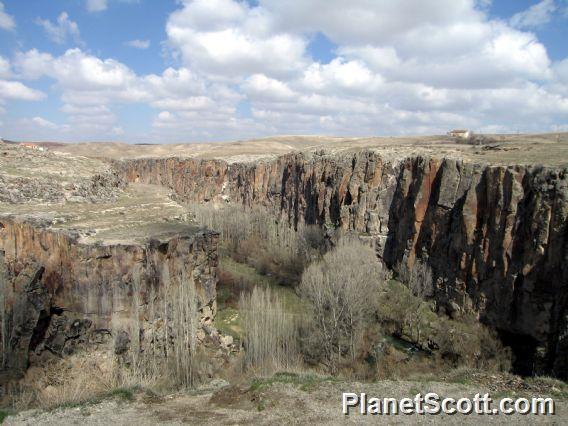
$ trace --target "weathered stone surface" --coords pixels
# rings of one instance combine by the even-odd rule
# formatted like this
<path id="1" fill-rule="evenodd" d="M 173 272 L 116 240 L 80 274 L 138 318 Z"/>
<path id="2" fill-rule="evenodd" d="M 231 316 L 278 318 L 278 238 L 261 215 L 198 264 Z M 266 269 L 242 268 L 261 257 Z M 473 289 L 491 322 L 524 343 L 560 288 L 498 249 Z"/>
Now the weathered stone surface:
<path id="1" fill-rule="evenodd" d="M 199 230 L 188 235 L 181 234 L 166 240 L 151 240 L 143 244 L 114 244 L 108 245 L 81 243 L 73 232 L 49 229 L 49 222 L 4 215 L 0 217 L 0 253 L 4 254 L 2 265 L 10 275 L 16 276 L 15 289 L 21 288 L 25 298 L 9 297 L 4 301 L 7 308 L 15 312 L 12 336 L 22 336 L 10 346 L 27 355 L 27 348 L 37 357 L 45 350 L 57 355 L 65 355 L 74 351 L 76 345 L 120 342 L 115 349 L 121 351 L 120 335 L 138 326 L 143 336 L 145 327 L 152 327 L 160 314 L 151 315 L 150 306 L 162 306 L 166 291 L 182 284 L 182 279 L 191 280 L 195 285 L 198 307 L 209 322 L 216 310 L 217 233 Z M 27 356 L 16 356 L 13 349 L 6 357 L 6 367 L 23 368 L 27 365 Z M 32 276 L 27 266 L 32 261 L 39 266 L 38 272 Z M 35 342 L 29 342 L 37 324 Z M 29 275 L 28 282 L 18 283 Z"/>
<path id="2" fill-rule="evenodd" d="M 0 203 L 30 203 L 61 202 L 67 200 L 89 202 L 102 202 L 116 199 L 122 191 L 124 184 L 123 180 L 101 160 L 82 158 L 75 158 L 71 160 L 68 156 L 50 152 L 41 152 L 16 145 L 0 144 Z"/>
<path id="3" fill-rule="evenodd" d="M 49 315 L 51 296 L 41 282 L 41 278 L 44 271 L 42 266 L 34 262 L 29 262 L 10 284 L 2 288 L 4 303 L 9 308 L 3 312 L 2 346 L 3 352 L 2 356 L 3 360 L 2 368 L 10 371 L 15 374 L 25 371 L 28 365 L 28 354 L 39 323 L 42 318 Z"/>
<path id="4" fill-rule="evenodd" d="M 568 282 L 568 171 L 562 168 L 473 164 L 453 159 L 440 159 L 416 156 L 401 160 L 384 160 L 372 150 L 328 155 L 321 152 L 310 154 L 295 153 L 256 163 L 226 163 L 220 160 L 176 159 L 139 159 L 115 162 L 115 167 L 126 180 L 169 186 L 182 199 L 199 202 L 212 201 L 262 205 L 294 224 L 302 222 L 346 229 L 369 234 L 377 240 L 377 253 L 394 269 L 411 268 L 418 259 L 432 268 L 436 285 L 434 296 L 440 309 L 454 312 L 456 307 L 477 312 L 481 320 L 519 341 L 530 343 L 517 351 L 519 356 L 530 358 L 533 372 L 554 372 L 568 378 L 567 348 Z"/>

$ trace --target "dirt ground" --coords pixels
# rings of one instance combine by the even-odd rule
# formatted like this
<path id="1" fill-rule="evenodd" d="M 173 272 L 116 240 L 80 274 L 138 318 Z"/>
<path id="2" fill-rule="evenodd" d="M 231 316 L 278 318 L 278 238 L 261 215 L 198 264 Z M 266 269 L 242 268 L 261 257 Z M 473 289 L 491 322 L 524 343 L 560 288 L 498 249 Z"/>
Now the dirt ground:
<path id="1" fill-rule="evenodd" d="M 76 156 L 119 159 L 149 157 L 186 157 L 223 159 L 228 162 L 243 162 L 269 158 L 297 151 L 311 152 L 322 149 L 331 152 L 338 152 L 365 149 L 375 150 L 385 159 L 400 159 L 408 156 L 419 155 L 462 159 L 468 161 L 504 165 L 539 164 L 551 166 L 568 166 L 568 133 L 549 133 L 551 134 L 482 135 L 483 143 L 474 145 L 445 135 L 390 137 L 360 137 L 356 138 L 319 136 L 278 136 L 244 141 L 184 144 L 146 144 L 142 145 L 119 143 L 103 143 L 99 142 L 70 144 L 44 144 L 51 151 Z"/>
<path id="2" fill-rule="evenodd" d="M 374 383 L 322 381 L 317 383 L 296 383 L 270 382 L 255 385 L 231 386 L 222 381 L 191 393 L 178 394 L 162 397 L 150 396 L 141 392 L 131 401 L 108 400 L 97 404 L 89 404 L 73 408 L 59 409 L 49 412 L 27 411 L 6 419 L 4 425 L 69 425 L 73 424 L 88 425 L 134 425 L 141 426 L 157 424 L 169 425 L 196 424 L 202 425 L 239 424 L 271 425 L 280 424 L 361 424 L 383 422 L 389 424 L 480 424 L 568 424 L 568 406 L 565 395 L 555 395 L 556 414 L 552 416 L 520 415 L 481 416 L 477 415 L 430 415 L 362 416 L 356 412 L 348 416 L 342 415 L 341 404 L 342 392 L 365 392 L 368 396 L 401 398 L 412 397 L 419 392 L 437 392 L 440 396 L 471 397 L 477 393 L 489 392 L 494 399 L 519 396 L 530 397 L 529 393 L 490 393 L 491 387 L 468 384 L 433 382 L 392 381 L 386 380 Z"/>

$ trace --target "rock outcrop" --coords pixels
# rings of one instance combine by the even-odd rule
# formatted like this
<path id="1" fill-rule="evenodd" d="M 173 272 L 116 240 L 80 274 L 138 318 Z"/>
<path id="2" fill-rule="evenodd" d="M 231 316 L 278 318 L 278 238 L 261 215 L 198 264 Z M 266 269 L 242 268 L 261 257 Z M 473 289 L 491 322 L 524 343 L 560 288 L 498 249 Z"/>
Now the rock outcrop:
<path id="1" fill-rule="evenodd" d="M 385 160 L 372 150 L 330 155 L 320 151 L 310 154 L 295 153 L 256 163 L 228 163 L 221 160 L 178 159 L 174 158 L 127 160 L 113 163 L 116 169 L 127 181 L 166 185 L 183 200 L 196 202 L 215 201 L 264 206 L 293 225 L 302 222 L 346 229 L 372 236 L 376 241 L 378 255 L 390 266 L 400 271 L 412 269 L 418 262 L 431 268 L 434 279 L 433 295 L 439 309 L 451 313 L 457 309 L 477 312 L 481 320 L 497 329 L 517 354 L 517 371 L 524 373 L 554 373 L 561 377 L 568 376 L 568 170 L 560 168 L 476 164 L 453 159 L 440 159 L 418 156 L 396 160 Z"/>
<path id="2" fill-rule="evenodd" d="M 215 313 L 216 303 L 217 234 L 209 231 L 197 231 L 190 234 L 182 234 L 163 240 L 151 240 L 143 244 L 82 244 L 75 232 L 50 229 L 49 221 L 6 215 L 0 217 L 0 267 L 4 272 L 0 278 L 2 301 L 2 349 L 5 369 L 25 371 L 29 360 L 47 353 L 61 356 L 71 353 L 78 344 L 115 345 L 115 350 L 119 349 L 120 340 L 139 340 L 156 333 L 157 324 L 163 324 L 167 313 L 167 291 L 192 283 L 201 317 L 200 326 L 207 329 Z M 162 306 L 160 311 L 150 311 L 153 306 Z"/>
<path id="3" fill-rule="evenodd" d="M 121 194 L 124 184 L 117 174 L 102 161 L 83 157 L 75 158 L 55 153 L 27 149 L 18 145 L 11 145 L 0 143 L 0 203 L 56 203 L 68 200 L 76 202 L 97 202 L 114 201 Z"/>

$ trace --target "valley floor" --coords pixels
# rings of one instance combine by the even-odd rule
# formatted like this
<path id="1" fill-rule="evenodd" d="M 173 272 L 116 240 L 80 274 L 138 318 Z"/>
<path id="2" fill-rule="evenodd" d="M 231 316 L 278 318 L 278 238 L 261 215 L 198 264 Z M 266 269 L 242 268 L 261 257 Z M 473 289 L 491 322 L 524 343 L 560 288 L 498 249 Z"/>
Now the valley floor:
<path id="1" fill-rule="evenodd" d="M 387 380 L 374 383 L 347 382 L 323 379 L 306 379 L 293 375 L 278 375 L 273 378 L 232 387 L 223 381 L 217 381 L 208 387 L 194 392 L 160 397 L 139 392 L 130 400 L 111 400 L 69 408 L 62 408 L 48 412 L 28 411 L 4 419 L 6 425 L 53 425 L 70 424 L 93 425 L 135 425 L 140 426 L 158 424 L 170 425 L 191 424 L 215 425 L 224 424 L 258 424 L 262 425 L 285 424 L 354 424 L 384 422 L 390 424 L 477 424 L 481 421 L 486 424 L 568 424 L 568 395 L 553 386 L 543 393 L 531 391 L 491 392 L 495 384 L 450 383 L 422 381 L 393 381 Z M 346 416 L 341 413 L 342 392 L 366 393 L 370 396 L 403 398 L 412 397 L 417 393 L 435 392 L 444 397 L 471 397 L 475 394 L 489 392 L 493 399 L 512 397 L 553 396 L 556 404 L 556 414 L 552 416 L 520 415 L 481 416 L 477 415 L 432 415 L 362 416 L 357 413 Z"/>

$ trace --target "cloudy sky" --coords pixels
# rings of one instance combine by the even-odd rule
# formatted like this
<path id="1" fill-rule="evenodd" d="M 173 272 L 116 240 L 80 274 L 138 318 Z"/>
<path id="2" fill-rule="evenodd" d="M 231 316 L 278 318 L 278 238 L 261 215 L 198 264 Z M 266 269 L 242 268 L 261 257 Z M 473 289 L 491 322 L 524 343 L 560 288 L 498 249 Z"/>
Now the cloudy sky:
<path id="1" fill-rule="evenodd" d="M 470 128 L 479 132 L 535 132 L 568 131 L 568 0 L 159 0 L 0 0 L 0 136 L 7 139 L 84 141 L 95 140 L 120 140 L 130 142 L 184 142 L 237 139 L 280 134 L 374 135 L 439 134 L 451 128 Z"/>

